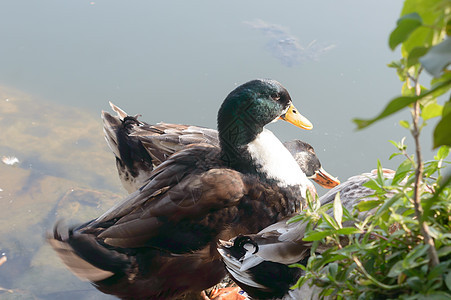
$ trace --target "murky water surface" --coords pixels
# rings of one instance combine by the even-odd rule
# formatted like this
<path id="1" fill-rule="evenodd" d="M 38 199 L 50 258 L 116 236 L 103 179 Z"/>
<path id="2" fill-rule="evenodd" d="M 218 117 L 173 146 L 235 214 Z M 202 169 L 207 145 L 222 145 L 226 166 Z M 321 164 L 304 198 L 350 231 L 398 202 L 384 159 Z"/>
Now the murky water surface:
<path id="1" fill-rule="evenodd" d="M 378 157 L 385 167 L 394 167 L 398 163 L 387 159 L 394 150 L 387 140 L 398 140 L 409 134 L 396 123 L 400 117 L 408 118 L 407 114 L 399 115 L 362 132 L 355 132 L 351 119 L 355 117 L 370 117 L 379 112 L 387 101 L 400 93 L 400 85 L 394 72 L 384 65 L 399 56 L 388 50 L 387 37 L 394 26 L 401 7 L 401 1 L 250 1 L 58 1 L 54 0 L 30 1 L 2 1 L 0 25 L 0 156 L 4 162 L 0 162 L 0 253 L 8 258 L 0 268 L 0 298 L 8 299 L 110 299 L 75 277 L 62 264 L 44 240 L 45 235 L 57 220 L 86 221 L 97 216 L 125 195 L 116 174 L 114 158 L 103 139 L 100 111 L 109 109 L 108 100 L 112 101 L 131 114 L 143 114 L 142 119 L 152 123 L 162 121 L 215 127 L 216 112 L 222 100 L 237 85 L 254 78 L 274 78 L 287 87 L 298 109 L 314 123 L 314 130 L 307 133 L 281 121 L 268 127 L 282 140 L 303 139 L 313 145 L 326 170 L 342 179 L 375 168 Z M 430 139 L 425 131 L 425 158 L 431 158 Z"/>

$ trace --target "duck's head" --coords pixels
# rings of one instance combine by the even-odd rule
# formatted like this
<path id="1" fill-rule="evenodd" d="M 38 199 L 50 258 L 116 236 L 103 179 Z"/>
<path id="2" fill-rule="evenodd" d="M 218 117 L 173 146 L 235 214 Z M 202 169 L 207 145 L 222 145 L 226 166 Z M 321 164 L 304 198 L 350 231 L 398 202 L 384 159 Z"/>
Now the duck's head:
<path id="1" fill-rule="evenodd" d="M 308 181 L 305 175 L 297 165 L 292 156 L 279 140 L 268 130 L 264 129 L 264 126 L 280 119 L 287 121 L 302 129 L 312 129 L 312 125 L 293 105 L 288 91 L 277 81 L 260 79 L 248 82 L 238 87 L 229 94 L 224 101 L 218 113 L 218 131 L 223 161 L 230 167 L 241 172 L 255 174 L 262 179 L 276 182 L 280 186 L 303 185 L 303 181 Z"/>
<path id="2" fill-rule="evenodd" d="M 284 142 L 284 145 L 291 153 L 301 169 L 305 174 L 309 178 L 313 180 L 320 185 L 325 188 L 329 189 L 334 187 L 341 183 L 339 180 L 331 175 L 323 169 L 320 161 L 315 152 L 313 147 L 309 144 L 300 140 L 293 140 L 288 142 Z"/>
<path id="3" fill-rule="evenodd" d="M 314 128 L 309 120 L 301 115 L 297 109 L 293 106 L 291 98 L 287 90 L 278 82 L 274 80 L 258 79 L 248 82 L 238 87 L 229 94 L 224 101 L 218 113 L 218 129 L 221 142 L 229 145 L 238 146 L 243 146 L 254 140 L 257 135 L 262 132 L 264 126 L 279 119 L 281 119 L 291 123 L 298 127 L 308 130 Z"/>

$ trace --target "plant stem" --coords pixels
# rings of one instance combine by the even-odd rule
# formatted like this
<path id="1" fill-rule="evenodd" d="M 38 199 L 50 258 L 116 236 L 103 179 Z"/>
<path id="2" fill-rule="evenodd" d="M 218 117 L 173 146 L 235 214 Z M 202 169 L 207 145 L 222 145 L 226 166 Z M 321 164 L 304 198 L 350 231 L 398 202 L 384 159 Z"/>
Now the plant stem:
<path id="1" fill-rule="evenodd" d="M 352 256 L 353 261 L 355 262 L 357 266 L 361 273 L 365 275 L 365 277 L 369 279 L 372 283 L 379 287 L 383 289 L 390 290 L 399 288 L 402 285 L 387 285 L 379 281 L 368 273 L 361 262 L 360 261 L 356 256 Z"/>
<path id="2" fill-rule="evenodd" d="M 439 262 L 438 256 L 435 248 L 435 244 L 430 234 L 429 228 L 426 222 L 424 222 L 423 215 L 423 209 L 421 205 L 420 193 L 420 189 L 421 179 L 423 175 L 423 163 L 421 153 L 420 141 L 419 140 L 420 132 L 418 124 L 419 122 L 420 109 L 420 105 L 418 101 L 416 101 L 413 108 L 412 113 L 413 123 L 412 134 L 414 139 L 415 145 L 417 162 L 416 167 L 415 174 L 414 191 L 414 195 L 413 199 L 415 211 L 416 216 L 419 222 L 421 233 L 423 235 L 425 244 L 429 245 L 428 253 L 430 261 L 429 263 L 431 268 L 437 265 Z M 421 92 L 421 88 L 417 77 L 412 79 L 415 85 L 416 96 L 419 96 Z M 420 74 L 421 68 L 418 74 Z"/>

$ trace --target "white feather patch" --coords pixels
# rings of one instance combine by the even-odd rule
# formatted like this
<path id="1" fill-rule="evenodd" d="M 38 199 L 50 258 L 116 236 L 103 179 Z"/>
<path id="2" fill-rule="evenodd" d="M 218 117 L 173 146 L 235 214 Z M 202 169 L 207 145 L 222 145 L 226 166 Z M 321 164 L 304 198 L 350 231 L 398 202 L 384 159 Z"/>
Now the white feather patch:
<path id="1" fill-rule="evenodd" d="M 261 171 L 267 175 L 271 179 L 277 180 L 281 186 L 297 185 L 301 185 L 303 196 L 305 196 L 305 192 L 308 180 L 306 176 L 302 171 L 291 154 L 272 132 L 264 128 L 263 130 L 252 142 L 248 144 L 248 151 L 253 159 L 261 166 Z"/>

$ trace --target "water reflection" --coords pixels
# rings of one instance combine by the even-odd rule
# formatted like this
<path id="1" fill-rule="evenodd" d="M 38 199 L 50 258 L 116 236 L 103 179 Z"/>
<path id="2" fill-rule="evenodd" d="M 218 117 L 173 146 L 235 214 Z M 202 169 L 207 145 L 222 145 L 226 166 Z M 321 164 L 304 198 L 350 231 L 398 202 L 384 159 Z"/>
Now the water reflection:
<path id="1" fill-rule="evenodd" d="M 259 19 L 256 20 L 243 22 L 252 28 L 261 31 L 267 36 L 269 40 L 266 45 L 266 49 L 285 66 L 290 67 L 296 66 L 304 62 L 312 60 L 318 60 L 323 55 L 337 46 L 333 44 L 325 44 L 316 40 L 311 41 L 305 45 L 302 45 L 298 38 L 291 33 L 289 29 L 278 24 L 272 24 Z"/>
<path id="2" fill-rule="evenodd" d="M 2 299 L 104 299 L 111 298 L 97 292 L 87 283 L 81 282 L 63 267 L 52 250 L 44 241 L 45 235 L 58 219 L 85 221 L 98 215 L 118 201 L 122 196 L 112 157 L 104 143 L 100 121 L 85 111 L 35 99 L 26 94 L 0 86 L 0 125 L 3 132 L 0 138 L 0 156 L 9 157 L 0 161 L 0 237 L 0 256 L 7 257 L 7 261 L 0 267 L 0 295 Z"/>

